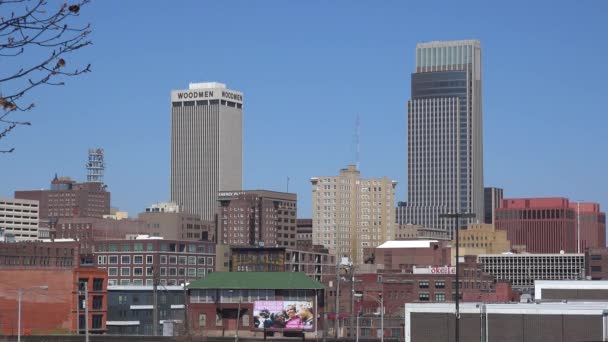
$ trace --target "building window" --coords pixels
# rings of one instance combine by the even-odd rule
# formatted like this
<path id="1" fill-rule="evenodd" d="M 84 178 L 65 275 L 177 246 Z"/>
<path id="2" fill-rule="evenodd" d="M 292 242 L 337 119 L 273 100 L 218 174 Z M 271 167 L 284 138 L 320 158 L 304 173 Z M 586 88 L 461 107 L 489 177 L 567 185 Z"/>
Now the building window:
<path id="1" fill-rule="evenodd" d="M 602 256 L 598 254 L 593 254 L 595 255 L 591 255 L 591 260 L 601 260 L 602 258 Z"/>
<path id="2" fill-rule="evenodd" d="M 120 281 L 120 285 L 125 286 L 131 285 L 130 284 L 130 280 L 128 279 L 121 279 Z"/>
<path id="3" fill-rule="evenodd" d="M 186 257 L 184 256 L 179 256 L 179 265 L 185 265 L 186 263 Z"/>
<path id="4" fill-rule="evenodd" d="M 93 299 L 93 310 L 100 310 L 102 309 L 103 301 L 103 296 L 94 296 Z"/>
<path id="5" fill-rule="evenodd" d="M 93 291 L 103 291 L 103 283 L 104 279 L 100 278 L 94 278 L 93 283 Z"/>
<path id="6" fill-rule="evenodd" d="M 169 256 L 169 264 L 177 264 L 177 257 L 175 256 Z"/>
<path id="7" fill-rule="evenodd" d="M 130 264 L 131 262 L 130 256 L 128 255 L 124 255 L 122 256 L 121 257 L 121 264 Z"/>
<path id="8" fill-rule="evenodd" d="M 136 255 L 134 256 L 133 257 L 133 263 L 136 264 L 143 264 L 143 256 L 141 255 Z"/>
<path id="9" fill-rule="evenodd" d="M 419 288 L 429 288 L 429 281 L 419 281 Z"/>
<path id="10" fill-rule="evenodd" d="M 143 251 L 143 243 L 134 243 L 134 251 Z"/>
<path id="11" fill-rule="evenodd" d="M 118 276 L 118 268 L 116 267 L 109 267 L 108 270 L 108 275 L 111 276 Z"/>
<path id="12" fill-rule="evenodd" d="M 93 315 L 92 318 L 92 329 L 101 329 L 102 327 L 102 321 L 103 315 Z"/>
<path id="13" fill-rule="evenodd" d="M 443 293 L 436 293 L 435 296 L 435 301 L 438 302 L 444 302 L 445 300 L 445 294 Z"/>
<path id="14" fill-rule="evenodd" d="M 188 265 L 196 265 L 196 257 L 194 256 L 188 256 Z"/>
<path id="15" fill-rule="evenodd" d="M 196 277 L 196 269 L 194 268 L 188 268 L 188 277 Z"/>
<path id="16" fill-rule="evenodd" d="M 199 314 L 199 327 L 206 327 L 206 314 Z"/>
<path id="17" fill-rule="evenodd" d="M 121 276 L 130 276 L 130 268 L 128 267 L 122 267 L 121 270 Z M 122 285 L 122 281 L 121 279 L 121 283 Z"/>
<path id="18" fill-rule="evenodd" d="M 591 272 L 600 272 L 602 271 L 602 267 L 600 266 L 591 266 Z"/>
<path id="19" fill-rule="evenodd" d="M 198 271 L 198 277 L 204 277 L 205 275 L 205 269 L 203 268 L 199 268 Z"/>
<path id="20" fill-rule="evenodd" d="M 108 263 L 111 264 L 118 264 L 118 256 L 116 255 L 110 255 L 108 259 Z"/>
<path id="21" fill-rule="evenodd" d="M 207 264 L 208 266 L 212 266 L 214 263 L 213 264 L 213 259 L 212 257 L 208 257 L 207 260 Z"/>
<path id="22" fill-rule="evenodd" d="M 169 276 L 176 276 L 177 274 L 177 269 L 175 267 L 171 267 L 170 269 L 169 267 Z"/>
<path id="23" fill-rule="evenodd" d="M 185 276 L 185 268 L 179 268 L 178 273 L 179 271 L 179 276 Z"/>
<path id="24" fill-rule="evenodd" d="M 121 251 L 125 252 L 129 252 L 130 250 L 130 244 L 128 243 L 124 243 L 123 242 Z"/>
<path id="25" fill-rule="evenodd" d="M 160 258 L 160 263 L 163 264 L 167 264 L 167 256 L 165 255 L 161 255 Z"/>
<path id="26" fill-rule="evenodd" d="M 153 276 L 153 267 L 146 267 L 146 276 Z"/>
<path id="27" fill-rule="evenodd" d="M 167 269 L 165 267 L 161 267 L 163 268 L 160 268 L 160 276 L 166 276 Z"/>
<path id="28" fill-rule="evenodd" d="M 134 279 L 133 281 L 133 285 L 138 286 L 142 286 L 143 284 L 143 280 L 141 279 Z"/>
<path id="29" fill-rule="evenodd" d="M 100 256 L 102 255 L 98 256 L 98 265 L 102 265 L 106 264 L 107 258 L 107 256 Z"/>
<path id="30" fill-rule="evenodd" d="M 201 265 L 205 265 L 205 257 L 198 257 L 198 264 Z"/>
<path id="31" fill-rule="evenodd" d="M 146 255 L 146 263 L 149 264 L 153 264 L 153 255 Z"/>
<path id="32" fill-rule="evenodd" d="M 419 293 L 419 300 L 422 301 L 429 301 L 429 293 Z"/>
<path id="33" fill-rule="evenodd" d="M 143 271 L 142 267 L 136 267 L 134 268 L 133 269 L 133 276 L 141 276 L 143 275 Z"/>
<path id="34" fill-rule="evenodd" d="M 435 281 L 435 288 L 440 289 L 446 288 L 445 287 L 445 282 L 443 281 Z"/>

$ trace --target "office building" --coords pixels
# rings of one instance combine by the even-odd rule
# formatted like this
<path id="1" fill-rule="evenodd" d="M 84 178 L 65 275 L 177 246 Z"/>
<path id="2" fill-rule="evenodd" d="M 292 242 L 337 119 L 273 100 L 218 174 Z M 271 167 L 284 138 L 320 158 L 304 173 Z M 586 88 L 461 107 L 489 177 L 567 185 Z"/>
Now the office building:
<path id="1" fill-rule="evenodd" d="M 499 254 L 509 252 L 511 252 L 511 244 L 507 237 L 506 231 L 495 229 L 494 224 L 469 224 L 466 230 L 461 230 L 459 237 L 459 256 L 468 255 L 476 256 L 482 254 Z M 455 260 L 455 249 L 452 249 L 452 265 Z M 456 241 L 452 239 L 452 246 L 455 246 Z"/>
<path id="2" fill-rule="evenodd" d="M 296 249 L 301 250 L 313 250 L 313 241 L 312 232 L 313 234 L 312 225 L 313 227 L 312 219 L 296 219 Z"/>
<path id="3" fill-rule="evenodd" d="M 439 219 L 439 215 L 445 213 L 476 213 L 476 220 L 462 220 L 461 225 L 471 222 L 482 221 L 484 212 L 482 118 L 482 75 L 480 42 L 476 40 L 439 41 L 416 44 L 416 68 L 411 78 L 411 99 L 408 103 L 407 132 L 407 159 L 408 199 L 402 224 L 413 224 L 453 231 L 454 223 L 452 219 Z"/>
<path id="4" fill-rule="evenodd" d="M 59 177 L 55 176 L 51 183 L 51 190 L 33 190 L 15 191 L 15 198 L 35 200 L 39 202 L 39 218 L 41 227 L 48 227 L 52 222 L 58 218 L 75 217 L 92 217 L 101 218 L 105 215 L 110 215 L 110 194 L 103 183 L 97 182 L 92 182 L 78 183 L 67 177 Z"/>
<path id="5" fill-rule="evenodd" d="M 495 224 L 496 214 L 496 208 L 500 207 L 502 203 L 503 197 L 503 189 L 494 187 L 485 187 L 484 190 L 484 223 L 491 224 Z"/>
<path id="6" fill-rule="evenodd" d="M 199 215 L 203 220 L 212 221 L 216 212 L 218 192 L 233 189 L 242 189 L 242 173 L 243 115 L 242 111 L 243 101 L 243 93 L 227 89 L 224 84 L 211 82 L 212 83 L 191 83 L 188 90 L 175 90 L 171 92 L 171 200 L 179 205 L 182 210 L 188 213 Z"/>
<path id="7" fill-rule="evenodd" d="M 388 240 L 394 239 L 395 229 L 395 189 L 397 182 L 386 177 L 380 178 L 361 178 L 360 172 L 355 165 L 350 165 L 340 170 L 339 176 L 325 176 L 311 178 L 312 189 L 313 227 L 313 245 L 322 245 L 329 249 L 331 253 L 339 257 L 347 256 L 356 264 L 363 264 L 363 249 L 377 246 Z"/>
<path id="8" fill-rule="evenodd" d="M 140 285 L 152 286 L 156 270 L 160 285 L 167 286 L 179 285 L 205 276 L 215 271 L 215 245 L 209 242 L 168 240 L 146 236 L 141 236 L 136 239 L 128 240 L 114 240 L 100 241 L 95 243 L 94 263 L 96 267 L 107 270 L 109 285 Z"/>
<path id="9" fill-rule="evenodd" d="M 606 247 L 606 220 L 605 213 L 601 212 L 598 203 L 574 203 L 565 198 L 521 198 L 519 199 L 504 199 L 501 207 L 496 209 L 497 216 L 496 227 L 507 231 L 507 237 L 513 246 L 525 246 L 528 253 L 559 253 L 563 251 L 567 253 L 584 253 L 586 248 Z M 579 231 L 580 226 L 580 248 L 577 248 L 577 243 Z"/>
<path id="10" fill-rule="evenodd" d="M 39 238 L 39 202 L 35 200 L 14 199 L 0 198 L 0 230 L 4 236 L 11 237 L 16 241 L 35 240 Z"/>
<path id="11" fill-rule="evenodd" d="M 138 214 L 138 220 L 145 222 L 147 228 L 146 233 L 152 236 L 161 237 L 172 240 L 213 241 L 215 233 L 215 221 L 202 221 L 199 215 L 185 212 L 181 212 L 177 206 L 173 206 L 169 203 L 159 203 L 151 206 L 143 212 Z"/>
<path id="12" fill-rule="evenodd" d="M 269 247 L 280 246 L 295 248 L 296 242 L 297 194 L 262 190 L 244 190 L 242 191 L 230 191 L 220 192 L 218 196 L 218 243 L 234 246 L 265 246 Z"/>
<path id="13" fill-rule="evenodd" d="M 533 288 L 535 280 L 571 280 L 584 279 L 585 273 L 585 254 L 511 254 L 484 254 L 477 257 L 478 262 L 483 265 L 483 271 L 492 275 L 498 280 L 509 281 L 515 290 L 522 291 L 528 291 Z"/>

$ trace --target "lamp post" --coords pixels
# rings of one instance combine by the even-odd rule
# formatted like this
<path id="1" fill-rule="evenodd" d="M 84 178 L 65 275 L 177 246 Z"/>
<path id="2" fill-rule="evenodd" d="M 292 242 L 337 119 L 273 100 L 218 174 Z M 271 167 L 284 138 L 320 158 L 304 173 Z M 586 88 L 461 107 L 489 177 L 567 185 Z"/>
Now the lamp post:
<path id="1" fill-rule="evenodd" d="M 379 294 L 379 299 L 376 298 L 367 294 L 361 293 L 357 293 L 353 295 L 356 297 L 365 297 L 365 296 L 372 299 L 377 303 L 380 305 L 381 326 L 381 342 L 384 342 L 384 313 L 383 296 L 381 291 Z M 358 341 L 358 328 L 357 330 L 357 334 L 356 338 Z"/>
<path id="2" fill-rule="evenodd" d="M 473 213 L 447 213 L 445 214 L 440 214 L 438 218 L 453 218 L 455 225 L 454 231 L 455 241 L 456 248 L 455 249 L 456 282 L 455 289 L 456 294 L 455 297 L 455 338 L 455 342 L 459 342 L 459 321 L 460 317 L 459 308 L 459 297 L 460 293 L 459 278 L 459 229 L 460 231 L 459 222 L 460 218 L 474 218 L 476 215 Z"/>
<path id="3" fill-rule="evenodd" d="M 26 288 L 19 288 L 18 291 L 18 337 L 17 342 L 21 342 L 21 307 L 22 293 L 27 290 L 34 289 L 40 289 L 47 290 L 49 286 L 43 285 L 41 286 L 37 286 Z"/>

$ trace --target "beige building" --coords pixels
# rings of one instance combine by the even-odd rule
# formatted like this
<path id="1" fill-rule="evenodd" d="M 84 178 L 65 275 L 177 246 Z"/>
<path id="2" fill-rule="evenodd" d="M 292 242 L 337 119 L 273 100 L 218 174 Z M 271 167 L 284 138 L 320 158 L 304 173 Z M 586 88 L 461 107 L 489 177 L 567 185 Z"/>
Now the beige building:
<path id="1" fill-rule="evenodd" d="M 169 240 L 214 241 L 215 233 L 215 222 L 202 220 L 199 215 L 182 212 L 176 204 L 170 203 L 158 203 L 153 205 L 138 215 L 138 220 L 145 222 L 148 234 L 155 237 L 163 237 Z"/>
<path id="2" fill-rule="evenodd" d="M 460 243 L 459 248 L 459 256 L 469 255 L 494 254 L 499 254 L 511 251 L 511 243 L 507 238 L 507 234 L 506 230 L 495 229 L 494 224 L 469 224 L 466 230 L 461 230 L 459 233 L 459 239 Z M 451 261 L 455 261 L 455 248 L 453 248 Z M 456 241 L 452 241 L 452 245 L 454 245 Z"/>
<path id="3" fill-rule="evenodd" d="M 427 239 L 445 240 L 449 240 L 449 232 L 442 229 L 425 227 L 424 226 L 409 224 L 401 224 L 397 223 L 396 225 L 395 240 Z"/>
<path id="4" fill-rule="evenodd" d="M 20 241 L 35 240 L 39 238 L 39 202 L 35 200 L 0 198 L 0 230 L 5 238 L 13 235 L 16 241 Z"/>
<path id="5" fill-rule="evenodd" d="M 397 182 L 386 178 L 360 178 L 360 172 L 355 165 L 350 165 L 340 170 L 339 176 L 327 176 L 311 178 L 313 206 L 313 244 L 326 246 L 331 254 L 350 257 L 355 264 L 363 264 L 363 249 L 377 246 L 386 241 L 394 239 L 395 229 L 395 189 Z"/>

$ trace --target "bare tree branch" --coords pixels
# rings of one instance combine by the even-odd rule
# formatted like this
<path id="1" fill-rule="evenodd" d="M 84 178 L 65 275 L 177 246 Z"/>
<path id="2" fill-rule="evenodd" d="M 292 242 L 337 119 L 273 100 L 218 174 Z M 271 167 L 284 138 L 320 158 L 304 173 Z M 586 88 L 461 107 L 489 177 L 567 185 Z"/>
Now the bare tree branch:
<path id="1" fill-rule="evenodd" d="M 45 0 L 0 0 L 0 55 L 9 67 L 0 68 L 0 142 L 17 127 L 30 125 L 30 122 L 8 119 L 17 112 L 30 111 L 35 103 L 24 98 L 32 90 L 42 85 L 64 86 L 64 78 L 77 76 L 91 71 L 90 64 L 81 67 L 77 66 L 70 71 L 64 70 L 67 64 L 67 56 L 75 51 L 92 44 L 89 38 L 91 31 L 90 24 L 77 24 L 81 8 L 89 4 L 90 0 L 76 0 L 73 4 L 51 2 L 51 5 Z M 11 153 L 15 148 L 0 149 L 0 153 Z"/>

